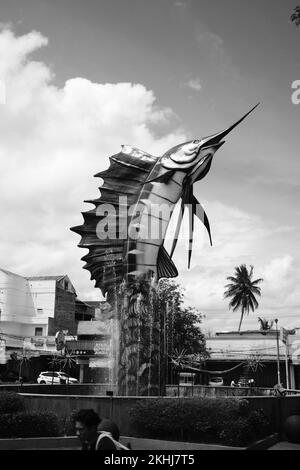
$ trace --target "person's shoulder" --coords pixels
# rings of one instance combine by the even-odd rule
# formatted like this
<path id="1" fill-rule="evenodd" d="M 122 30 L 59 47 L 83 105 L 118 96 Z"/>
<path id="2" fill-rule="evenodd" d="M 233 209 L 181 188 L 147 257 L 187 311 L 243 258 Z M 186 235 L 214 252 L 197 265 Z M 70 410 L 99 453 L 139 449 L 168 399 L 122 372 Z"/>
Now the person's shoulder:
<path id="1" fill-rule="evenodd" d="M 97 441 L 96 450 L 116 450 L 116 448 L 115 444 L 113 440 L 110 436 L 100 433 L 100 434 Z"/>

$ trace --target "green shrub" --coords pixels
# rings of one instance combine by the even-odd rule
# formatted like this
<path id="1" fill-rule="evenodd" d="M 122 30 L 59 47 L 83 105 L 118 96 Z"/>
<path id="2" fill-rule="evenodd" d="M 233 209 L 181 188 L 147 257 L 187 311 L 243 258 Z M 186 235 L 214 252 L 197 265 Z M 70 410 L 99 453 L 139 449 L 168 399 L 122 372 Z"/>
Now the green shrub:
<path id="1" fill-rule="evenodd" d="M 25 410 L 25 406 L 23 397 L 14 392 L 10 392 L 2 391 L 4 392 L 0 392 L 0 415 L 3 414 L 13 413 L 20 412 Z"/>
<path id="2" fill-rule="evenodd" d="M 257 439 L 263 437 L 271 432 L 270 424 L 261 410 L 251 411 L 248 402 L 243 399 L 222 399 L 200 398 L 198 399 L 159 399 L 140 402 L 130 410 L 130 419 L 136 430 L 136 435 L 140 437 L 147 437 L 190 441 L 208 443 L 217 443 L 226 445 L 245 446 Z"/>
<path id="3" fill-rule="evenodd" d="M 0 415 L 0 438 L 37 437 L 54 437 L 59 435 L 59 425 L 57 417 L 55 413 L 47 412 L 34 412 L 30 413 L 20 412 L 19 413 L 9 414 L 4 414 Z"/>
<path id="4" fill-rule="evenodd" d="M 74 418 L 75 414 L 80 410 L 73 410 L 69 415 L 62 418 L 61 417 L 60 423 L 60 427 L 62 435 L 68 436 L 72 436 L 76 435 L 75 425 Z"/>

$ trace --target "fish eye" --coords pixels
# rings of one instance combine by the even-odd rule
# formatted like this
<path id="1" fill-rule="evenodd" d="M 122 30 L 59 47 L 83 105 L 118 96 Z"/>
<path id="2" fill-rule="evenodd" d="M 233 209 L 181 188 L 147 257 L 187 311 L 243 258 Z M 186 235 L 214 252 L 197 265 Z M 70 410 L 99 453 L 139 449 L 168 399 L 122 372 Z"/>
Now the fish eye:
<path id="1" fill-rule="evenodd" d="M 200 140 L 196 139 L 194 141 L 193 139 L 193 144 L 199 144 L 200 142 Z"/>

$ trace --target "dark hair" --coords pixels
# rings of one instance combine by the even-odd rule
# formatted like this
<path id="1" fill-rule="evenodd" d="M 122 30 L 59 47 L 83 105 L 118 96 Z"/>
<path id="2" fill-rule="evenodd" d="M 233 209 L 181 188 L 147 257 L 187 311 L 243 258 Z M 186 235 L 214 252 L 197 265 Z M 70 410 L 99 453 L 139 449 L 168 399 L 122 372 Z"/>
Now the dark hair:
<path id="1" fill-rule="evenodd" d="M 92 409 L 81 409 L 76 414 L 75 413 L 73 418 L 74 422 L 80 422 L 84 424 L 84 425 L 88 427 L 93 426 L 97 426 L 101 421 L 101 420 L 97 413 Z"/>
<path id="2" fill-rule="evenodd" d="M 120 434 L 119 429 L 116 423 L 108 419 L 103 419 L 99 425 L 98 427 L 98 431 L 106 431 L 111 433 L 113 438 L 118 441 L 119 439 Z"/>

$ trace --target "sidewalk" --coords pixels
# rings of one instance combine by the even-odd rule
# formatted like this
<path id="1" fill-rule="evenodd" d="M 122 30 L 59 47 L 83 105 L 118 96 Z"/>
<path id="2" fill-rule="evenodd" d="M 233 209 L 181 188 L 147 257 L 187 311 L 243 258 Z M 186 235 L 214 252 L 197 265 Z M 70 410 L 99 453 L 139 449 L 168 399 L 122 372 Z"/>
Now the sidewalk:
<path id="1" fill-rule="evenodd" d="M 138 438 L 122 436 L 121 435 L 120 442 L 126 446 L 129 442 L 132 446 L 132 450 L 224 450 L 245 450 L 245 447 L 233 447 L 225 446 L 214 444 L 206 444 L 196 443 L 171 441 L 154 439 Z"/>
<path id="2" fill-rule="evenodd" d="M 80 450 L 81 446 L 77 437 L 73 436 L 66 437 L 24 438 L 0 439 L 0 451 L 3 450 Z M 240 447 L 229 447 L 220 445 L 170 441 L 153 439 L 136 438 L 127 436 L 120 436 L 120 442 L 125 445 L 130 443 L 133 451 L 137 450 L 219 450 L 243 450 L 246 448 Z"/>
<path id="3" fill-rule="evenodd" d="M 296 450 L 300 451 L 300 443 L 293 443 L 285 441 L 281 441 L 268 448 L 267 450 Z"/>

